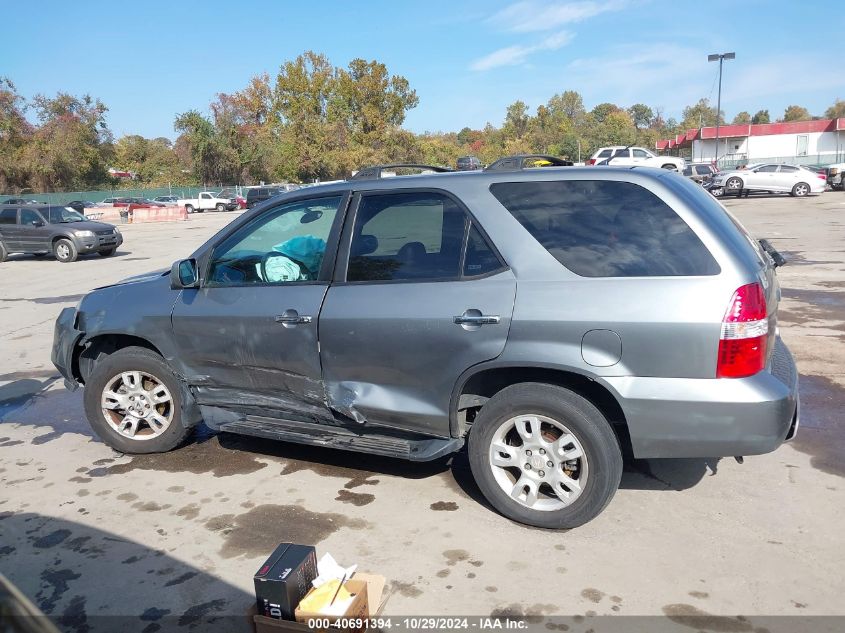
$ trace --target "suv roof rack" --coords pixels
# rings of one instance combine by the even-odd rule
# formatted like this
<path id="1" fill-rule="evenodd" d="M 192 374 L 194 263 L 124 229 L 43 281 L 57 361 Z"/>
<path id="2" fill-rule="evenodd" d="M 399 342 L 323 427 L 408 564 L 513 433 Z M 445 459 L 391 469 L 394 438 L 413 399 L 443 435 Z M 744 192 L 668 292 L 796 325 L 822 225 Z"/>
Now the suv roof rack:
<path id="1" fill-rule="evenodd" d="M 501 158 L 486 167 L 484 171 L 502 171 L 521 170 L 538 166 L 539 165 L 525 164 L 530 161 L 546 161 L 552 166 L 574 166 L 573 162 L 559 158 L 554 156 L 538 154 L 521 154 Z"/>
<path id="2" fill-rule="evenodd" d="M 421 164 L 405 163 L 399 163 L 395 164 L 389 164 L 364 167 L 348 180 L 362 180 L 379 179 L 383 177 L 383 170 L 402 168 L 411 168 L 429 170 L 437 173 L 452 172 L 452 169 L 445 167 Z"/>

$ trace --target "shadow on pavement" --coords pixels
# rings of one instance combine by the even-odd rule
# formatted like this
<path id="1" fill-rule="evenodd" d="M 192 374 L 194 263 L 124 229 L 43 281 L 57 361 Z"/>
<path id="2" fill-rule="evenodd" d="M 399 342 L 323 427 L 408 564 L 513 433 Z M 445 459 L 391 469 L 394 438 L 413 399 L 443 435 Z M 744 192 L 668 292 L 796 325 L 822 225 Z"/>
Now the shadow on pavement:
<path id="1" fill-rule="evenodd" d="M 78 633 L 120 632 L 125 633 L 165 633 L 169 631 L 251 632 L 246 613 L 254 600 L 253 596 L 213 575 L 130 539 L 74 522 L 33 513 L 8 513 L 0 513 L 0 571 L 62 631 Z M 242 570 L 244 578 L 248 578 L 256 571 L 250 567 Z M 0 613 L 0 630 L 18 630 L 13 626 L 5 629 Z"/>

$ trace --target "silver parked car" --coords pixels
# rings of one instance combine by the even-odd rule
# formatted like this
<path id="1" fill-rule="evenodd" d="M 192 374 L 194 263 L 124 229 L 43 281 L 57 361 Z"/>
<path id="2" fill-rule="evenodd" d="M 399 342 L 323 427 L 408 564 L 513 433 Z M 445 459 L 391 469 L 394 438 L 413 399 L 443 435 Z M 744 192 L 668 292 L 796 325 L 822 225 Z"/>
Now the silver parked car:
<path id="1" fill-rule="evenodd" d="M 824 191 L 826 186 L 826 180 L 824 176 L 803 166 L 780 164 L 756 164 L 743 169 L 723 172 L 716 175 L 713 180 L 714 185 L 723 187 L 728 192 L 741 190 L 756 191 L 785 192 L 797 197 L 803 197 L 811 193 L 820 193 Z"/>
<path id="2" fill-rule="evenodd" d="M 433 460 L 467 447 L 472 472 L 483 494 L 499 512 L 517 521 L 548 528 L 574 527 L 589 521 L 607 507 L 621 480 L 624 452 L 639 458 L 738 456 L 770 452 L 796 434 L 799 413 L 797 372 L 791 355 L 777 333 L 779 289 L 771 245 L 762 246 L 703 188 L 668 170 L 603 167 L 527 167 L 524 160 L 510 160 L 476 171 L 382 178 L 396 166 L 363 169 L 351 180 L 287 193 L 258 204 L 173 267 L 92 291 L 57 319 L 52 358 L 71 390 L 83 383 L 86 415 L 102 441 L 124 453 L 152 453 L 178 448 L 201 418 L 211 429 L 413 460 Z"/>

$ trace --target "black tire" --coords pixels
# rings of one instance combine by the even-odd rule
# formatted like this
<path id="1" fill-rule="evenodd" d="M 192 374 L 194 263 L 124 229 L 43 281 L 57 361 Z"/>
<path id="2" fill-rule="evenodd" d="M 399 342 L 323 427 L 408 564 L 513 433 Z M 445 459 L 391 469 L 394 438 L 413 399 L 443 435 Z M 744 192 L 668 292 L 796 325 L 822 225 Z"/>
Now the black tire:
<path id="1" fill-rule="evenodd" d="M 117 247 L 98 251 L 98 254 L 103 257 L 109 257 L 115 254 Z"/>
<path id="2" fill-rule="evenodd" d="M 41 258 L 45 257 L 48 253 L 32 253 L 33 257 L 37 258 Z"/>
<path id="3" fill-rule="evenodd" d="M 186 205 L 185 206 L 186 212 L 189 214 L 191 214 L 195 212 L 193 205 L 188 204 Z"/>
<path id="4" fill-rule="evenodd" d="M 810 192 L 810 186 L 806 183 L 800 182 L 795 184 L 791 191 L 791 195 L 795 197 L 806 197 Z"/>
<path id="5" fill-rule="evenodd" d="M 98 437 L 109 446 L 123 453 L 136 454 L 167 452 L 182 444 L 192 429 L 183 424 L 182 398 L 181 385 L 161 356 L 149 349 L 138 347 L 126 347 L 106 356 L 100 356 L 87 380 L 84 391 L 84 406 L 87 418 Z M 169 426 L 158 436 L 143 440 L 129 438 L 120 434 L 106 421 L 100 402 L 103 392 L 109 382 L 121 372 L 140 371 L 151 375 L 166 386 L 172 397 L 173 414 Z"/>
<path id="6" fill-rule="evenodd" d="M 741 178 L 735 177 L 731 177 L 726 181 L 725 185 L 725 189 L 734 191 L 743 189 L 744 184 Z"/>
<path id="7" fill-rule="evenodd" d="M 475 479 L 486 499 L 503 515 L 515 521 L 538 527 L 555 529 L 579 527 L 599 515 L 610 502 L 619 486 L 623 468 L 622 454 L 619 443 L 610 425 L 598 409 L 586 399 L 571 391 L 560 387 L 537 383 L 522 383 L 505 388 L 487 401 L 474 421 L 469 436 L 468 451 L 471 468 Z M 581 494 L 569 505 L 557 510 L 534 510 L 515 500 L 500 487 L 495 478 L 490 463 L 490 446 L 497 429 L 512 417 L 531 414 L 545 416 L 561 422 L 577 438 L 583 448 L 589 468 L 589 476 Z"/>
<path id="8" fill-rule="evenodd" d="M 71 240 L 66 238 L 61 238 L 54 243 L 53 249 L 54 255 L 59 262 L 64 263 L 70 263 L 76 261 L 78 257 L 78 252 L 75 246 Z"/>
<path id="9" fill-rule="evenodd" d="M 0 263 L 4 262 L 7 260 L 8 256 L 8 252 L 5 246 L 1 241 L 0 243 Z"/>
<path id="10" fill-rule="evenodd" d="M 226 211 L 226 205 L 221 203 L 218 203 L 215 208 L 217 212 L 222 212 Z"/>
<path id="11" fill-rule="evenodd" d="M 676 170 L 677 172 L 677 166 L 674 164 L 665 164 L 660 167 L 663 169 L 672 170 Z"/>

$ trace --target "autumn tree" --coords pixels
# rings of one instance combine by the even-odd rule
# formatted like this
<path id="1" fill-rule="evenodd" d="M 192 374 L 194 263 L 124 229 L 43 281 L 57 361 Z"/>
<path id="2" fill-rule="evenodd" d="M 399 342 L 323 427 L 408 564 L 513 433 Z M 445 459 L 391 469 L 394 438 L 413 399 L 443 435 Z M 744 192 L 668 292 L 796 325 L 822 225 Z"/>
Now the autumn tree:
<path id="1" fill-rule="evenodd" d="M 796 105 L 790 105 L 785 109 L 783 117 L 783 122 L 798 121 L 812 120 L 812 116 L 806 108 Z"/>
<path id="2" fill-rule="evenodd" d="M 734 118 L 732 122 L 734 124 L 749 124 L 753 121 L 750 113 L 746 111 L 740 111 Z"/>
<path id="3" fill-rule="evenodd" d="M 39 123 L 22 155 L 22 163 L 29 172 L 30 187 L 41 191 L 86 189 L 100 184 L 107 180 L 107 158 L 112 136 L 105 122 L 106 106 L 99 100 L 87 95 L 80 98 L 61 92 L 52 98 L 40 94 L 33 99 L 33 106 Z"/>
<path id="4" fill-rule="evenodd" d="M 34 128 L 25 118 L 25 103 L 23 98 L 17 93 L 16 88 L 12 81 L 4 77 L 0 77 L 0 191 L 19 190 L 26 186 L 28 172 L 23 165 L 23 153 L 33 134 Z"/>
<path id="5" fill-rule="evenodd" d="M 841 118 L 845 117 L 845 100 L 837 99 L 836 100 L 833 105 L 826 109 L 824 116 L 829 119 Z"/>

